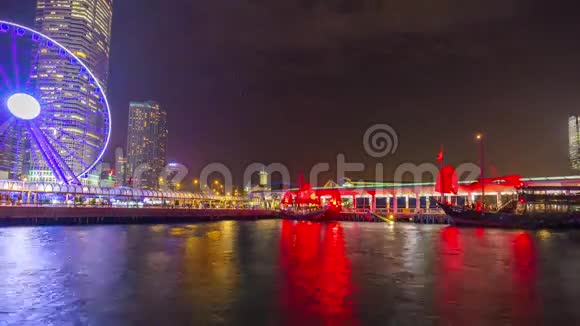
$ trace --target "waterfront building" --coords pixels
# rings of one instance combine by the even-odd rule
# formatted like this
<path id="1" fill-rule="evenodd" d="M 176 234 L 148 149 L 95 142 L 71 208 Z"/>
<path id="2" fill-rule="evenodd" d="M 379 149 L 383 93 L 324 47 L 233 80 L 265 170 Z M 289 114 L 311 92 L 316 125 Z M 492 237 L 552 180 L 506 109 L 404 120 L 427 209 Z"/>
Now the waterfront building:
<path id="1" fill-rule="evenodd" d="M 102 165 L 101 173 L 100 174 L 99 187 L 108 188 L 114 187 L 116 183 L 115 174 L 116 171 L 112 168 L 111 167 L 110 163 L 106 162 L 103 162 Z"/>
<path id="2" fill-rule="evenodd" d="M 580 171 L 580 121 L 578 115 L 573 115 L 569 117 L 568 123 L 569 145 L 569 162 L 571 170 L 576 171 Z"/>
<path id="3" fill-rule="evenodd" d="M 31 79 L 34 84 L 36 96 L 46 102 L 51 102 L 62 129 L 73 135 L 86 135 L 87 143 L 78 142 L 73 137 L 63 140 L 64 145 L 79 155 L 84 162 L 93 162 L 101 153 L 97 145 L 103 142 L 105 136 L 95 130 L 102 130 L 105 121 L 99 121 L 95 116 L 86 113 L 96 111 L 105 94 L 98 94 L 91 85 L 92 77 L 78 78 L 78 71 L 72 71 L 65 57 L 37 49 L 33 49 Z M 109 62 L 112 16 L 112 0 L 38 0 L 36 8 L 35 29 L 57 41 L 77 56 L 94 74 L 102 89 L 106 92 L 109 74 Z M 39 153 L 29 150 L 30 144 L 24 144 L 22 149 L 11 149 L 7 152 L 24 153 L 18 157 L 8 154 L 8 159 L 18 160 L 18 168 L 12 177 L 28 176 L 28 179 L 43 182 L 53 182 L 55 177 L 44 161 L 31 159 L 35 156 L 41 157 Z M 83 177 L 80 181 L 86 184 L 98 182 L 100 171 L 91 171 L 88 176 Z M 74 172 L 82 172 L 84 168 L 78 160 L 65 160 Z"/>
<path id="4" fill-rule="evenodd" d="M 161 108 L 159 104 L 153 101 L 145 102 L 130 102 L 127 145 L 127 169 L 129 184 L 130 186 L 145 189 L 159 189 L 160 181 L 161 176 L 166 163 L 166 153 L 168 136 L 167 123 L 167 112 Z"/>
<path id="5" fill-rule="evenodd" d="M 264 188 L 268 186 L 268 172 L 264 171 L 260 171 L 259 174 L 259 186 Z"/>
<path id="6" fill-rule="evenodd" d="M 122 147 L 117 147 L 115 150 L 115 169 L 114 173 L 115 183 L 116 186 L 124 186 L 126 181 L 127 171 L 127 159 L 125 155 Z"/>
<path id="7" fill-rule="evenodd" d="M 181 182 L 187 174 L 188 170 L 183 164 L 172 162 L 166 165 L 163 170 L 161 174 L 160 183 L 160 189 L 166 191 L 166 190 L 179 191 L 181 190 Z"/>

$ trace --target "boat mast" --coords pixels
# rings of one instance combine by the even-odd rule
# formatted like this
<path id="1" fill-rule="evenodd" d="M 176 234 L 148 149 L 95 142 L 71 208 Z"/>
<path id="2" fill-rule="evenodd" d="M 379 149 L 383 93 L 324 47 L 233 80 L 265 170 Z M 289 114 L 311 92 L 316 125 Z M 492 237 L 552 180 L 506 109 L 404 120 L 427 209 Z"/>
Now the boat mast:
<path id="1" fill-rule="evenodd" d="M 482 133 L 479 133 L 475 136 L 479 143 L 480 157 L 480 180 L 482 189 L 481 198 L 481 207 L 482 211 L 484 211 L 484 207 L 485 187 L 485 172 L 484 151 L 484 138 Z"/>

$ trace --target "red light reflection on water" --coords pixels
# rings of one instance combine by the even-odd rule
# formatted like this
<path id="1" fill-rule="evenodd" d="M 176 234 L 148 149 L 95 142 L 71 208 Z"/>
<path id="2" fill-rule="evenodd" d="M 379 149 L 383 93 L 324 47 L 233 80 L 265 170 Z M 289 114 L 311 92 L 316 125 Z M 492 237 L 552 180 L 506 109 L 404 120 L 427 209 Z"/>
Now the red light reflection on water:
<path id="1" fill-rule="evenodd" d="M 443 255 L 442 260 L 443 266 L 446 271 L 453 270 L 459 270 L 463 268 L 463 254 L 459 237 L 459 230 L 455 227 L 446 227 L 441 234 L 441 247 Z"/>
<path id="2" fill-rule="evenodd" d="M 533 241 L 529 233 L 526 232 L 522 232 L 515 235 L 513 241 L 514 272 L 515 279 L 527 278 L 531 273 L 535 271 L 535 251 Z"/>
<path id="3" fill-rule="evenodd" d="M 514 314 L 524 319 L 527 324 L 532 324 L 536 321 L 532 314 L 538 311 L 538 299 L 536 291 L 536 280 L 537 276 L 536 261 L 536 252 L 533 240 L 530 234 L 526 232 L 522 232 L 515 235 L 513 239 L 513 244 L 512 278 L 514 294 L 512 297 L 512 305 Z"/>
<path id="4" fill-rule="evenodd" d="M 476 237 L 480 239 L 483 239 L 485 235 L 485 229 L 481 227 L 479 227 L 475 229 L 476 233 Z"/>
<path id="5" fill-rule="evenodd" d="M 464 260 L 463 257 L 462 244 L 459 238 L 459 230 L 455 227 L 447 227 L 442 230 L 440 237 L 440 247 L 439 256 L 440 265 L 437 273 L 440 277 L 435 280 L 436 284 L 436 300 L 437 310 L 441 313 L 443 318 L 452 324 L 458 321 L 453 314 L 454 307 L 461 301 L 461 294 L 459 290 L 462 282 Z"/>
<path id="6" fill-rule="evenodd" d="M 352 295 L 351 270 L 350 262 L 345 254 L 345 244 L 342 226 L 337 223 L 322 224 L 303 222 L 283 221 L 282 226 L 280 249 L 280 259 L 282 275 L 284 279 L 281 294 L 281 301 L 287 313 L 287 323 L 291 325 L 316 321 L 322 324 L 338 325 L 343 324 L 356 324 L 353 320 L 353 311 L 350 296 Z"/>
<path id="7" fill-rule="evenodd" d="M 503 322 L 526 325 L 535 323 L 542 318 L 536 292 L 537 280 L 536 251 L 532 236 L 526 232 L 516 233 L 498 230 L 489 234 L 482 229 L 458 229 L 451 226 L 441 230 L 440 236 L 435 283 L 435 305 L 442 324 L 463 325 L 478 321 L 482 324 L 493 324 Z"/>

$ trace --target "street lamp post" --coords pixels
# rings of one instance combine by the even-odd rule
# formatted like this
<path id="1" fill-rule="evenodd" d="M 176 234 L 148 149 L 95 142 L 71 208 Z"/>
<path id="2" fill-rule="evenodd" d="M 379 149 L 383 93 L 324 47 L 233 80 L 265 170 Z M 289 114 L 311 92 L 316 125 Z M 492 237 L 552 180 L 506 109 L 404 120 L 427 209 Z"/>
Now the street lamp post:
<path id="1" fill-rule="evenodd" d="M 214 180 L 212 187 L 212 189 L 214 192 L 215 194 L 216 192 L 219 188 L 220 184 L 219 180 L 215 179 L 217 180 Z"/>
<path id="2" fill-rule="evenodd" d="M 482 133 L 479 133 L 475 136 L 479 143 L 480 159 L 480 170 L 481 194 L 481 205 L 482 211 L 484 210 L 484 206 L 485 186 L 485 167 L 484 154 L 485 156 L 484 147 L 484 138 Z"/>

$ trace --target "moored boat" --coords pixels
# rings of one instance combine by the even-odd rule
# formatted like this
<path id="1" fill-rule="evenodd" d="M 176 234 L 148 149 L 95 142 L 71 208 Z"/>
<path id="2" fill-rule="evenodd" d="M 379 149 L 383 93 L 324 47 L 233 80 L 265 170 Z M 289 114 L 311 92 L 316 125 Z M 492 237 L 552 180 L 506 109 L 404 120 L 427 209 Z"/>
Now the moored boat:
<path id="1" fill-rule="evenodd" d="M 282 196 L 280 214 L 283 219 L 287 219 L 309 221 L 317 221 L 315 222 L 331 220 L 337 216 L 340 212 L 341 204 L 339 195 L 331 198 L 326 202 L 323 203 L 322 198 L 323 194 L 319 193 L 312 188 L 310 184 L 300 181 L 300 189 L 293 191 L 288 191 Z"/>
<path id="2" fill-rule="evenodd" d="M 298 220 L 303 221 L 322 221 L 327 213 L 328 209 L 284 209 L 280 211 L 282 219 Z"/>
<path id="3" fill-rule="evenodd" d="M 580 187 L 524 187 L 517 190 L 517 196 L 495 211 L 486 211 L 485 209 L 454 205 L 438 202 L 437 203 L 450 218 L 453 224 L 460 226 L 468 226 L 514 228 L 557 228 L 576 227 L 580 226 Z"/>

